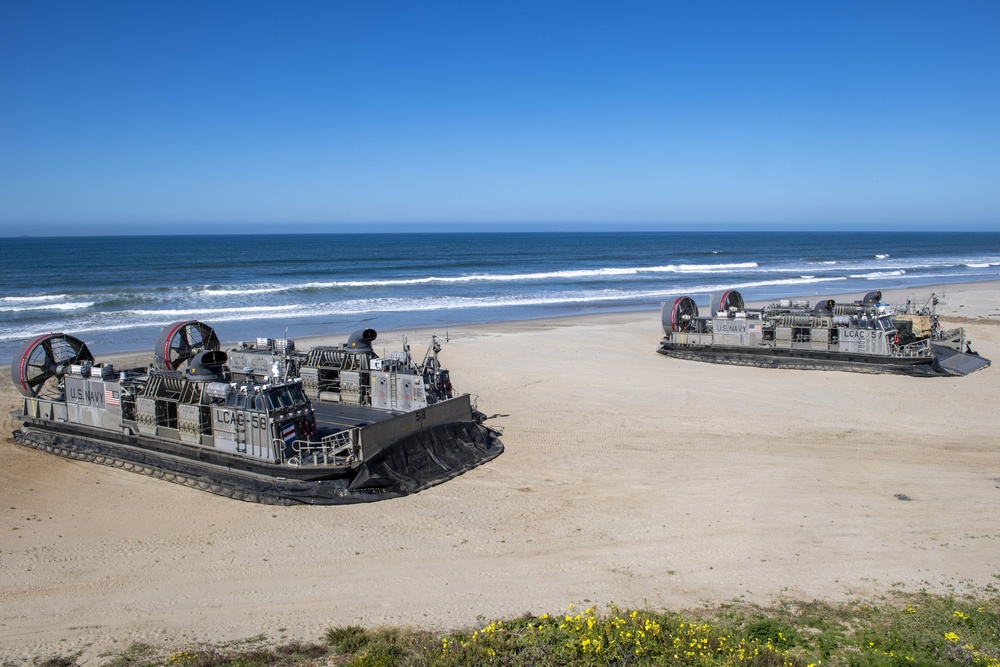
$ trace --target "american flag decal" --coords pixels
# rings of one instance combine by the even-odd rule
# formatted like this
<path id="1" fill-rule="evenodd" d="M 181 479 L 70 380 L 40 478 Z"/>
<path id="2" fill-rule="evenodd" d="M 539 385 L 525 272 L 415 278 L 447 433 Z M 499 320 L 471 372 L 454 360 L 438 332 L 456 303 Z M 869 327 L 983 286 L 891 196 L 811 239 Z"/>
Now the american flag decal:
<path id="1" fill-rule="evenodd" d="M 105 390 L 104 395 L 106 405 L 120 406 L 120 396 L 119 392 L 111 390 Z"/>

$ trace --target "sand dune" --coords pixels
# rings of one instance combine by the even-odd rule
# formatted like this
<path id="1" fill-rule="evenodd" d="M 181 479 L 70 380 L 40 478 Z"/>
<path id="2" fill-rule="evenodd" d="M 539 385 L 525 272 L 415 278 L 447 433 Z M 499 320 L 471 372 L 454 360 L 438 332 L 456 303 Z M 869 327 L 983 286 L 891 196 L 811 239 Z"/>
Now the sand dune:
<path id="1" fill-rule="evenodd" d="M 6 434 L 0 446 L 0 660 L 79 651 L 95 665 L 100 654 L 139 641 L 156 643 L 232 639 L 260 634 L 316 639 L 330 625 L 395 623 L 444 629 L 526 612 L 562 611 L 571 602 L 677 608 L 741 598 L 765 603 L 782 597 L 839 600 L 894 588 L 944 590 L 993 584 L 1000 573 L 1000 411 L 996 410 L 1000 363 L 965 378 L 921 378 L 735 367 L 674 360 L 654 354 L 661 333 L 658 313 L 644 312 L 452 328 L 441 356 L 459 390 L 478 394 L 479 407 L 504 429 L 505 455 L 452 481 L 407 498 L 366 505 L 339 507 L 272 507 L 241 503 L 133 473 L 55 457 L 17 446 Z M 941 287 L 941 314 L 965 325 L 977 352 L 1000 362 L 1000 284 Z M 5 414 L 18 400 L 5 373 L 2 388 L 5 434 L 17 426 Z M 430 335 L 410 333 L 415 352 Z M 401 334 L 385 334 L 391 350 Z"/>

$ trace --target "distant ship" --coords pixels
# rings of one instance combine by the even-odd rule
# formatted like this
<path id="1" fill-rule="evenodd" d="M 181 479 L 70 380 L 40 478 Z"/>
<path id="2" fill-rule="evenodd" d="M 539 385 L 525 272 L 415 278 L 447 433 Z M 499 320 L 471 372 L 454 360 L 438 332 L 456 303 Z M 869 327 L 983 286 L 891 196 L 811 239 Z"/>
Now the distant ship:
<path id="1" fill-rule="evenodd" d="M 489 427 L 468 394 L 454 395 L 449 374 L 438 362 L 439 343 L 436 338 L 419 364 L 411 358 L 408 346 L 381 359 L 370 346 L 378 334 L 370 329 L 358 331 L 344 344 L 297 352 L 292 340 L 259 339 L 223 353 L 212 327 L 194 320 L 170 324 L 161 331 L 150 367 L 123 369 L 97 363 L 84 342 L 69 334 L 51 333 L 23 342 L 11 365 L 12 380 L 24 399 L 11 416 L 23 424 L 13 437 L 20 444 L 67 457 L 121 467 L 237 499 L 272 504 L 342 504 L 395 498 L 438 484 L 497 457 L 503 450 L 499 430 Z"/>
<path id="2" fill-rule="evenodd" d="M 971 351 L 963 329 L 943 331 L 933 306 L 915 313 L 898 311 L 890 305 L 882 303 L 881 291 L 870 292 L 860 299 L 846 304 L 837 303 L 832 299 L 821 299 L 817 302 L 782 300 L 759 309 L 746 308 L 741 294 L 733 289 L 711 296 L 709 316 L 701 316 L 693 298 L 684 296 L 662 303 L 662 324 L 665 335 L 658 352 L 676 358 L 760 367 L 835 370 L 875 373 L 897 373 L 922 376 L 963 376 L 990 365 L 990 361 Z"/>

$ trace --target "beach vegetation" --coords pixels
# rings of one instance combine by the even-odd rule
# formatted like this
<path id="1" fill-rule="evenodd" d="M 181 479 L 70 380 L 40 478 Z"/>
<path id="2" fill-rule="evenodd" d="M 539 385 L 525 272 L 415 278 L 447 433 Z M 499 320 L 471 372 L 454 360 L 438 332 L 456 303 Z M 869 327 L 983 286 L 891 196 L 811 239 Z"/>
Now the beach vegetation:
<path id="1" fill-rule="evenodd" d="M 250 641 L 159 650 L 136 644 L 104 664 L 110 667 L 270 667 L 325 665 L 344 667 L 443 667 L 565 665 L 642 667 L 656 665 L 711 667 L 880 667 L 948 665 L 967 667 L 1000 667 L 1000 599 L 994 595 L 974 597 L 941 596 L 924 593 L 895 593 L 877 601 L 843 603 L 787 601 L 769 608 L 741 602 L 682 612 L 668 612 L 620 607 L 616 605 L 577 607 L 570 605 L 560 613 L 525 614 L 519 617 L 481 622 L 474 627 L 446 633 L 395 627 L 342 626 L 329 629 L 322 641 L 271 643 L 263 635 Z M 76 657 L 53 657 L 34 661 L 40 667 L 73 667 Z"/>

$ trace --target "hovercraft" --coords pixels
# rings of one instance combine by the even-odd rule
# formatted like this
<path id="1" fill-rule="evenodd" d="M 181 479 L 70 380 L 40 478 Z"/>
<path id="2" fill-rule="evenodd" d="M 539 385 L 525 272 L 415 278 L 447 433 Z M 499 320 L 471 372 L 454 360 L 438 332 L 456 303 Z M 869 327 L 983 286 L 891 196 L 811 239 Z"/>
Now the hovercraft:
<path id="1" fill-rule="evenodd" d="M 97 362 L 84 342 L 69 334 L 51 333 L 23 342 L 11 364 L 13 384 L 23 396 L 21 407 L 10 414 L 23 425 L 13 434 L 17 443 L 67 457 L 116 466 L 237 499 L 270 504 L 345 504 L 393 498 L 417 492 L 455 477 L 498 456 L 503 450 L 499 429 L 489 427 L 468 394 L 454 395 L 448 372 L 438 362 L 439 343 L 435 337 L 421 364 L 410 359 L 409 348 L 381 359 L 370 346 L 377 334 L 371 328 L 355 333 L 346 344 L 296 352 L 293 341 L 262 339 L 223 353 L 213 328 L 195 320 L 164 326 L 155 347 L 151 366 L 124 370 Z"/>
<path id="2" fill-rule="evenodd" d="M 734 289 L 711 296 L 709 315 L 701 316 L 694 298 L 683 296 L 663 303 L 661 319 L 665 336 L 658 351 L 667 356 L 691 360 L 762 367 L 852 371 L 872 373 L 894 373 L 921 376 L 963 376 L 990 365 L 990 361 L 973 352 L 962 329 L 944 331 L 933 312 L 923 315 L 931 324 L 915 335 L 913 324 L 914 319 L 883 303 L 881 291 L 868 292 L 862 299 L 843 304 L 824 298 L 817 302 L 781 300 L 759 309 L 746 308 L 741 294 Z"/>

